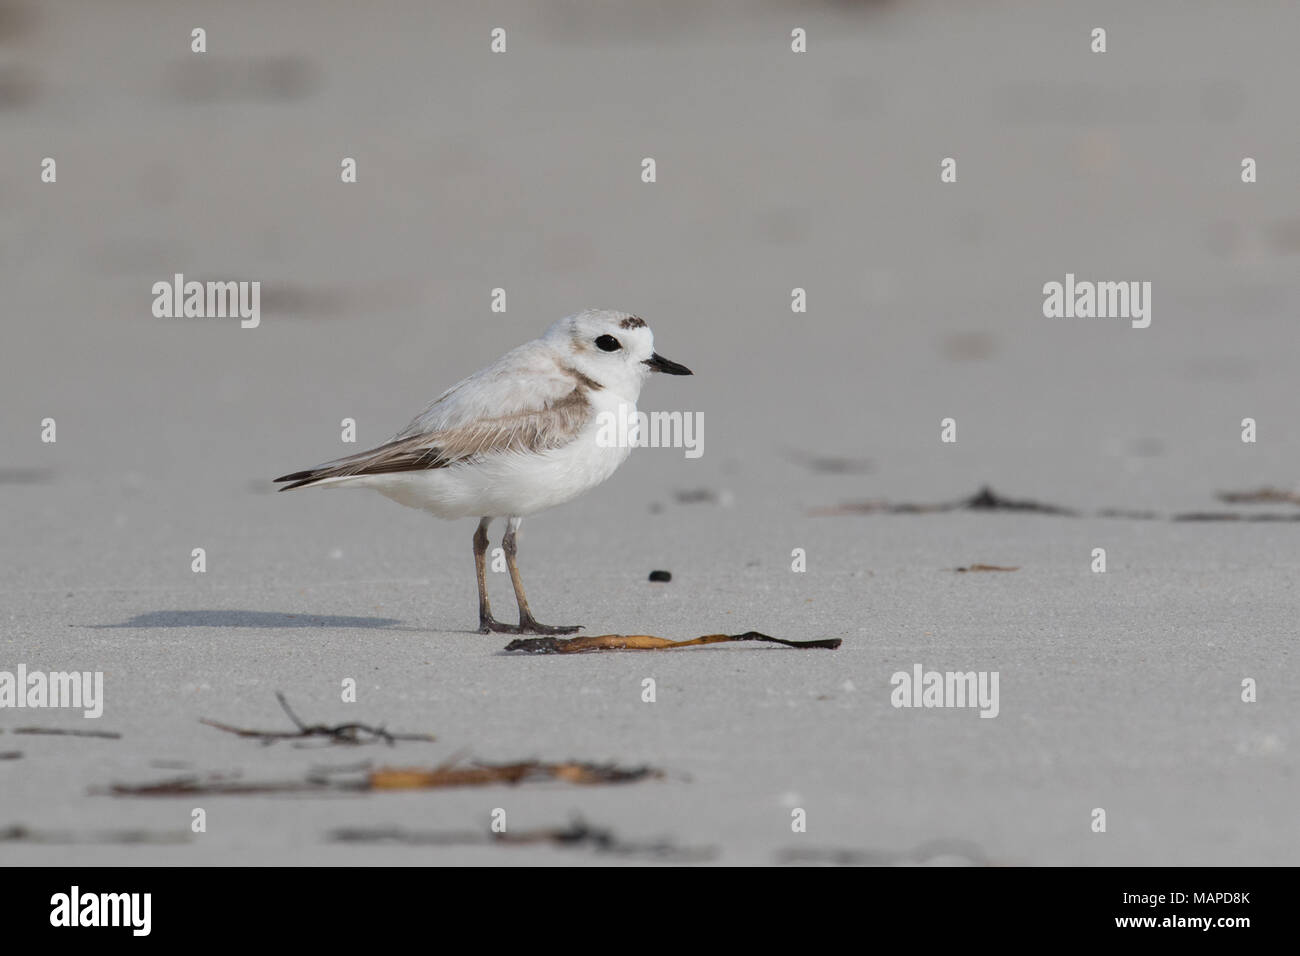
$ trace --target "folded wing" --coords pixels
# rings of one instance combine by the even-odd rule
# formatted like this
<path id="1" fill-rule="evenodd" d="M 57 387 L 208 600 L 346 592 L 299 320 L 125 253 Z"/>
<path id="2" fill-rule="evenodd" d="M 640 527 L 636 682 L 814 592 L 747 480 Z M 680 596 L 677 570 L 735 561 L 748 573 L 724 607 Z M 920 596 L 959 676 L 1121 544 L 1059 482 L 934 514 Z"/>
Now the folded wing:
<path id="1" fill-rule="evenodd" d="M 569 444 L 591 417 L 592 409 L 588 396 L 589 384 L 557 363 L 539 370 L 537 354 L 521 356 L 516 349 L 488 368 L 448 389 L 392 440 L 376 448 L 277 478 L 275 482 L 288 482 L 281 491 L 318 483 L 324 480 L 441 468 L 474 461 L 490 455 L 537 452 Z"/>

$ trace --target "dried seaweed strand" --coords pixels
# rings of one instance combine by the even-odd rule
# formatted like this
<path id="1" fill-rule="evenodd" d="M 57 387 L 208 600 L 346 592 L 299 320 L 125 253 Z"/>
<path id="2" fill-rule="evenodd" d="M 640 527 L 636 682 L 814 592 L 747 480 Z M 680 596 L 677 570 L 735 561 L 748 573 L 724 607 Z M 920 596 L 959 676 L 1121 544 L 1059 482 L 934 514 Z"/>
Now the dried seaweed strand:
<path id="1" fill-rule="evenodd" d="M 583 785 L 618 784 L 662 777 L 662 772 L 649 766 L 623 767 L 611 764 L 596 764 L 571 761 L 555 763 L 526 761 L 506 764 L 477 764 L 460 768 L 444 764 L 431 768 L 380 768 L 366 772 L 361 779 L 328 780 L 319 776 L 304 779 L 255 782 L 233 779 L 185 777 L 147 784 L 112 784 L 105 792 L 117 796 L 270 795 L 296 793 L 327 793 L 431 789 L 519 784 L 547 780 Z"/>
<path id="2" fill-rule="evenodd" d="M 611 650 L 660 650 L 729 642 L 755 641 L 774 643 L 793 648 L 802 649 L 816 648 L 837 649 L 843 642 L 839 639 L 804 641 L 789 641 L 753 631 L 734 635 L 712 634 L 681 641 L 675 641 L 650 635 L 621 635 L 613 634 L 564 638 L 545 637 L 514 640 L 506 646 L 505 651 L 520 651 L 537 654 L 574 653 Z"/>

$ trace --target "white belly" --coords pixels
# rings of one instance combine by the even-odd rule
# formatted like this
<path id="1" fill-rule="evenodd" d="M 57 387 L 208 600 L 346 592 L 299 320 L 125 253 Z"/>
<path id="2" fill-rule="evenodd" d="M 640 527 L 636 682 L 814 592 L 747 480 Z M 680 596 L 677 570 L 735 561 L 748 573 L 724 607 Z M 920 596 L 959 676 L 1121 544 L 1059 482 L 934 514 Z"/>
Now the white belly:
<path id="1" fill-rule="evenodd" d="M 631 444 L 612 444 L 596 440 L 600 430 L 593 419 L 573 442 L 561 448 L 537 453 L 500 454 L 475 461 L 437 469 L 358 477 L 324 482 L 323 486 L 371 487 L 398 503 L 444 518 L 526 516 L 566 502 L 608 479 L 630 454 Z"/>

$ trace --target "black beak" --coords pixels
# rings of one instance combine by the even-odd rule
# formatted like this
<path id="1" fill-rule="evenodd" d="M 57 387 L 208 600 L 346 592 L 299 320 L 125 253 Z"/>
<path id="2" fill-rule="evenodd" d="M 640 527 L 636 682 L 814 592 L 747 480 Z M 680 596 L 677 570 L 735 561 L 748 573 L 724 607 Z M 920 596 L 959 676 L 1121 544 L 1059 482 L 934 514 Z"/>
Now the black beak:
<path id="1" fill-rule="evenodd" d="M 643 360 L 645 364 L 655 371 L 673 375 L 693 375 L 692 371 L 683 365 L 664 358 L 657 353 L 652 353 L 651 359 Z"/>

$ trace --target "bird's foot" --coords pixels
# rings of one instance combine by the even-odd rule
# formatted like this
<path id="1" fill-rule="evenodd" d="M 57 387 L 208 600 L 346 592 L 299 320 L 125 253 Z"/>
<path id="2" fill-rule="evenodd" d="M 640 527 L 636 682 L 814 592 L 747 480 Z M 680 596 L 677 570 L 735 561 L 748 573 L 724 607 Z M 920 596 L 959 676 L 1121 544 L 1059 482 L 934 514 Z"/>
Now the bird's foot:
<path id="1" fill-rule="evenodd" d="M 489 617 L 480 619 L 479 633 L 484 634 L 492 633 L 554 635 L 573 634 L 580 630 L 582 626 L 550 626 L 542 624 L 530 618 L 522 620 L 519 624 L 508 624 Z"/>
<path id="2" fill-rule="evenodd" d="M 526 621 L 521 621 L 519 633 L 546 635 L 554 635 L 575 634 L 583 627 L 579 625 L 567 626 L 551 626 L 542 624 L 530 619 Z"/>

